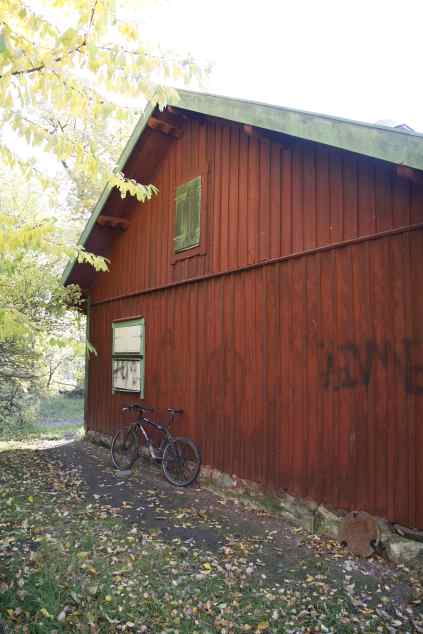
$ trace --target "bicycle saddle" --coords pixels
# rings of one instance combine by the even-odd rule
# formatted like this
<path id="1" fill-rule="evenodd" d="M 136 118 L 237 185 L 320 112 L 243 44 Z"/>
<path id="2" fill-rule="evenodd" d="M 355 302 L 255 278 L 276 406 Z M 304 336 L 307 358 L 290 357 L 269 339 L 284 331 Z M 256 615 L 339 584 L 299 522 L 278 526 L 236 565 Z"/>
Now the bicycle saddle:
<path id="1" fill-rule="evenodd" d="M 184 410 L 182 409 L 168 408 L 168 413 L 172 415 L 178 415 L 182 414 Z"/>

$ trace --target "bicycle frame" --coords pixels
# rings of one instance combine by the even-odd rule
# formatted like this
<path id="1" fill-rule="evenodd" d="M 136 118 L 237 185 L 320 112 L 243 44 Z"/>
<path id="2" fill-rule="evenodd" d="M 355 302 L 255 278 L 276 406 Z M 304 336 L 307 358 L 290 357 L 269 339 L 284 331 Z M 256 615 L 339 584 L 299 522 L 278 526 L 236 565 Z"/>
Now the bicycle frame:
<path id="1" fill-rule="evenodd" d="M 172 440 L 172 436 L 168 428 L 144 416 L 141 416 L 136 420 L 134 424 L 142 435 L 146 443 L 147 447 L 154 446 L 147 431 L 143 425 L 147 425 L 151 427 L 157 431 L 164 436 L 166 442 L 170 442 Z M 173 415 L 172 420 L 173 422 Z"/>

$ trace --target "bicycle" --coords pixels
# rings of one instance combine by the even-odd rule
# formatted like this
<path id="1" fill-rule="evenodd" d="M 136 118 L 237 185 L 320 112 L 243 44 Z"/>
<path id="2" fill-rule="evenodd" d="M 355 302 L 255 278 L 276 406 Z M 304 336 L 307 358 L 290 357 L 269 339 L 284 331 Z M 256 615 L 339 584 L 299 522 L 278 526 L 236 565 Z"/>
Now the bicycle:
<path id="1" fill-rule="evenodd" d="M 173 422 L 175 416 L 182 414 L 183 410 L 168 408 L 170 419 L 167 427 L 145 416 L 144 412 L 151 412 L 155 410 L 144 405 L 132 404 L 122 408 L 123 413 L 135 411 L 139 413 L 137 420 L 127 429 L 122 429 L 115 434 L 111 447 L 112 462 L 117 469 L 130 469 L 143 452 L 140 450 L 142 441 L 145 441 L 146 448 L 152 459 L 161 464 L 164 476 L 173 485 L 183 487 L 193 483 L 198 476 L 201 466 L 201 457 L 199 449 L 190 438 L 173 437 L 169 429 Z M 145 426 L 150 426 L 163 436 L 160 445 L 155 447 L 147 431 Z"/>

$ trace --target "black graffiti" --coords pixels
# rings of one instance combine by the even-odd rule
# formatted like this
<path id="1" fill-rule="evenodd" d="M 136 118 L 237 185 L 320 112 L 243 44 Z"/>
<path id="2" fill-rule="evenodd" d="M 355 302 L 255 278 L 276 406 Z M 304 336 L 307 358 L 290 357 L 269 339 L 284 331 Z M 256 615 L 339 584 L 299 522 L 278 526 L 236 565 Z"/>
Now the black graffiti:
<path id="1" fill-rule="evenodd" d="M 375 373 L 378 369 L 387 370 L 394 365 L 398 370 L 403 381 L 406 392 L 410 394 L 423 395 L 423 341 L 419 341 L 409 338 L 404 338 L 400 343 L 394 344 L 387 340 L 380 342 L 372 340 L 367 340 L 361 343 L 347 342 L 338 345 L 323 343 L 319 346 L 325 351 L 324 366 L 322 373 L 322 384 L 324 388 L 334 390 L 353 389 L 360 386 L 369 386 Z"/>

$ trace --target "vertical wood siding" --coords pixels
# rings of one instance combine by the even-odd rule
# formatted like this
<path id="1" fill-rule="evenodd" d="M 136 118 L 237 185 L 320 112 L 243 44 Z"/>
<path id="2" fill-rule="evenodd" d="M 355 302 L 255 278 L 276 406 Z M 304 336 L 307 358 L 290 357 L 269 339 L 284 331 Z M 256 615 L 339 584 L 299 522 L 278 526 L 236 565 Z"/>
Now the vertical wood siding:
<path id="1" fill-rule="evenodd" d="M 111 395 L 111 320 L 142 314 L 146 321 L 146 359 L 145 400 L 164 411 L 170 405 L 184 408 L 185 414 L 177 424 L 182 433 L 192 435 L 202 447 L 205 462 L 217 468 L 344 509 L 364 508 L 398 522 L 423 527 L 423 505 L 420 493 L 423 482 L 423 465 L 417 449 L 423 444 L 423 301 L 416 291 L 423 282 L 423 232 L 417 230 L 229 275 L 92 307 L 91 337 L 99 355 L 90 361 L 88 426 L 111 434 L 127 420 L 119 412 L 129 395 Z"/>
<path id="2" fill-rule="evenodd" d="M 115 236 L 112 247 L 110 273 L 99 277 L 92 291 L 92 300 L 96 301 L 211 273 L 233 269 L 265 260 L 384 231 L 423 220 L 423 188 L 396 177 L 394 166 L 376 160 L 312 143 L 293 139 L 289 146 L 274 141 L 247 136 L 239 126 L 209 119 L 202 121 L 188 119 L 184 125 L 184 133 L 181 139 L 169 141 L 168 151 L 150 179 L 160 190 L 157 196 L 143 205 L 131 197 L 122 202 L 113 197 L 109 204 L 111 208 L 124 206 L 131 225 L 127 232 Z M 173 247 L 172 227 L 175 210 L 175 189 L 193 169 L 201 170 L 205 164 L 209 165 L 207 206 L 206 253 L 172 263 Z M 134 154 L 128 166 L 128 175 L 140 179 L 143 175 L 143 164 L 149 161 L 152 151 L 150 142 L 148 156 Z M 107 205 L 105 214 L 112 213 Z"/>
<path id="3" fill-rule="evenodd" d="M 92 292 L 91 339 L 99 355 L 89 361 L 88 428 L 110 433 L 129 421 L 120 411 L 123 404 L 137 397 L 111 393 L 111 323 L 116 319 L 144 316 L 146 325 L 145 401 L 165 413 L 167 406 L 182 407 L 186 412 L 176 424 L 179 432 L 190 435 L 201 445 L 205 464 L 343 509 L 363 509 L 407 525 L 423 527 L 423 462 L 418 454 L 423 442 L 423 232 L 419 229 L 405 229 L 399 233 L 310 253 L 301 252 L 423 221 L 423 189 L 397 178 L 391 165 L 301 141 L 287 145 L 247 136 L 239 127 L 214 120 L 200 121 L 187 119 L 183 138 L 173 141 L 153 180 L 160 188 L 160 196 L 143 206 L 130 199 L 130 229 L 114 240 L 111 273 L 98 275 Z M 207 161 L 211 161 L 207 216 L 207 254 L 171 264 L 172 247 L 171 220 L 175 184 L 185 172 Z M 142 293 L 146 289 L 234 269 L 229 274 Z M 243 271 L 236 268 L 292 254 L 296 256 Z M 136 296 L 112 300 L 137 291 Z"/>

